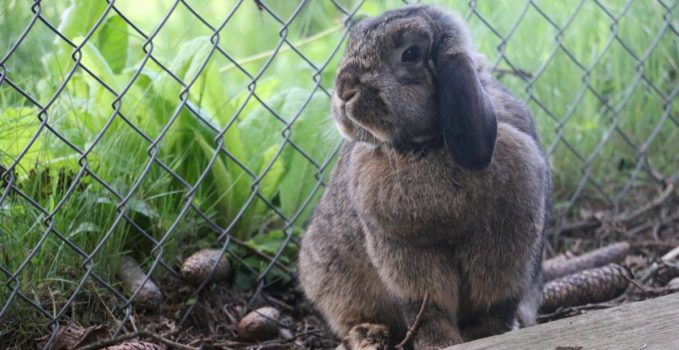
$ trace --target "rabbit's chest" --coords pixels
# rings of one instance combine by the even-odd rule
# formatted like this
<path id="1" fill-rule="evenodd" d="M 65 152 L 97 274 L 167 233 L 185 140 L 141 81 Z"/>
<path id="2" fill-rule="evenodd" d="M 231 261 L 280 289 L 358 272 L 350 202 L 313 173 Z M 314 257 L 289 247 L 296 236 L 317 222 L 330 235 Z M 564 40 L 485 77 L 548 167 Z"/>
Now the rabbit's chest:
<path id="1" fill-rule="evenodd" d="M 435 227 L 460 226 L 461 222 L 473 212 L 474 201 L 478 200 L 475 187 L 479 184 L 467 179 L 445 154 L 435 153 L 419 158 L 373 150 L 359 150 L 354 151 L 351 164 L 349 194 L 357 211 L 374 223 L 381 226 L 418 229 L 431 226 Z"/>

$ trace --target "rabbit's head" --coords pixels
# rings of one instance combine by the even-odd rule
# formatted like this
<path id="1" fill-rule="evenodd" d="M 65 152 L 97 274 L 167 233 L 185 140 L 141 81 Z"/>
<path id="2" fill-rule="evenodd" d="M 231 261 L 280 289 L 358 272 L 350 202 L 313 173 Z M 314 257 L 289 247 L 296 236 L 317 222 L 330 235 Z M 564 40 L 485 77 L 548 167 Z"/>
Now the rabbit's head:
<path id="1" fill-rule="evenodd" d="M 445 144 L 458 165 L 470 169 L 481 169 L 488 166 L 493 156 L 497 130 L 495 110 L 479 79 L 467 25 L 454 14 L 440 8 L 428 6 L 414 6 L 384 13 L 378 17 L 362 21 L 355 26 L 350 36 L 344 57 L 338 70 L 332 102 L 333 115 L 341 133 L 348 139 L 404 149 L 429 144 Z"/>

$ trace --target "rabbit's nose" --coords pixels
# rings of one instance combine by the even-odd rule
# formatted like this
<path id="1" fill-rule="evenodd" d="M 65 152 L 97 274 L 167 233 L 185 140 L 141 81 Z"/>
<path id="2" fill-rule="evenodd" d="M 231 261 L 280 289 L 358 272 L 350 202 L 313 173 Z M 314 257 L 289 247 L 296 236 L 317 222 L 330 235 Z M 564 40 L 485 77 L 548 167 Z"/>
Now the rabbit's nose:
<path id="1" fill-rule="evenodd" d="M 349 102 L 351 100 L 358 94 L 358 91 L 355 89 L 351 89 L 341 92 L 339 96 L 341 100 L 345 102 Z"/>

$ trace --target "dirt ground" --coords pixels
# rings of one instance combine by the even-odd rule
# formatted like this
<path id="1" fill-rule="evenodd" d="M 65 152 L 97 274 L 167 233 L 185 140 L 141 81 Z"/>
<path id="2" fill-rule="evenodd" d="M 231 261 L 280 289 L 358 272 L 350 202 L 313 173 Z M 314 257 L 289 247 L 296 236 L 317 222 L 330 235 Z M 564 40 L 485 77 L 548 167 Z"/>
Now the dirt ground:
<path id="1" fill-rule="evenodd" d="M 176 280 L 176 285 L 169 288 L 159 312 L 142 312 L 134 314 L 118 334 L 114 336 L 112 324 L 82 326 L 74 322 L 68 323 L 55 338 L 53 349 L 97 349 L 109 347 L 117 350 L 134 349 L 334 349 L 339 341 L 329 331 L 319 316 L 308 303 L 294 284 L 263 290 L 258 293 L 235 293 L 227 286 L 215 286 L 207 289 L 196 301 L 194 310 L 183 324 L 177 323 L 185 310 L 193 289 Z M 679 200 L 673 190 L 668 194 L 622 212 L 600 211 L 583 209 L 568 221 L 558 235 L 551 233 L 548 257 L 558 256 L 570 258 L 614 242 L 626 241 L 630 244 L 630 251 L 621 263 L 633 273 L 634 277 L 624 294 L 607 301 L 576 306 L 559 308 L 553 312 L 539 315 L 539 322 L 543 323 L 621 304 L 655 297 L 679 291 L 679 280 L 670 281 L 679 276 L 679 260 L 664 262 L 660 258 L 679 245 Z M 272 306 L 281 312 L 273 339 L 256 342 L 243 340 L 237 332 L 238 321 L 247 313 L 261 306 Z M 45 338 L 36 340 L 36 345 L 44 344 Z"/>

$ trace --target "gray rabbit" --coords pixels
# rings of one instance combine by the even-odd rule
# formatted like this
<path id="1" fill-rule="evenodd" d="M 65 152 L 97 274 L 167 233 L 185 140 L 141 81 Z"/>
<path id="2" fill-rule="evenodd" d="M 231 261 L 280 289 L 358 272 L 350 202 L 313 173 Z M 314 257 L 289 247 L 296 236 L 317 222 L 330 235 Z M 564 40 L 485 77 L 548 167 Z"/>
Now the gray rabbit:
<path id="1" fill-rule="evenodd" d="M 305 294 L 321 312 L 346 349 L 386 349 L 401 341 L 427 294 L 430 298 L 413 344 L 416 349 L 438 348 L 508 331 L 517 324 L 533 325 L 541 298 L 543 236 L 551 184 L 549 167 L 529 111 L 493 78 L 473 48 L 466 24 L 447 9 L 429 6 L 412 6 L 388 12 L 357 24 L 350 35 L 345 55 L 338 71 L 332 103 L 333 116 L 339 130 L 346 139 L 331 180 L 304 235 L 299 258 L 300 281 Z"/>

